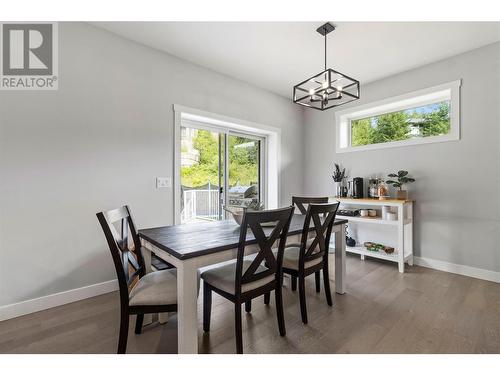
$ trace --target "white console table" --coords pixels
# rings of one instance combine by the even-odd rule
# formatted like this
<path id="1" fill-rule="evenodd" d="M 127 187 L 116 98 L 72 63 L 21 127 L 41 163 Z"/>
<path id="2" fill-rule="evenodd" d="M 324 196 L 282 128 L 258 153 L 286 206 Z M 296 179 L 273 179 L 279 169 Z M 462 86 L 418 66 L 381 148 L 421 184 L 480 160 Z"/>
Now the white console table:
<path id="1" fill-rule="evenodd" d="M 377 209 L 378 217 L 343 216 L 337 215 L 338 219 L 346 219 L 350 223 L 358 223 L 362 225 L 385 225 L 394 226 L 397 237 L 396 242 L 397 244 L 393 253 L 388 254 L 381 250 L 376 252 L 367 250 L 364 246 L 346 247 L 346 251 L 352 253 L 359 254 L 361 258 L 370 257 L 384 259 L 398 263 L 399 272 L 404 273 L 404 264 L 413 265 L 413 200 L 405 200 L 389 199 L 383 200 L 363 198 L 365 199 L 338 198 L 332 197 L 331 201 L 339 201 L 341 204 L 340 208 Z M 380 217 L 382 206 L 389 206 L 393 212 L 397 213 L 397 220 L 387 220 Z"/>

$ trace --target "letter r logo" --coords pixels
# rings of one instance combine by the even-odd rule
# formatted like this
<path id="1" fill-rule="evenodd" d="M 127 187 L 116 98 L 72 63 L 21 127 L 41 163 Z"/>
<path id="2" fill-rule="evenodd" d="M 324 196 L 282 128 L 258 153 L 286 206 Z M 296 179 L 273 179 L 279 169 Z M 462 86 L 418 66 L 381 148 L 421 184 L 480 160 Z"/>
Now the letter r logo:
<path id="1" fill-rule="evenodd" d="M 53 33 L 52 24 L 3 24 L 2 34 L 3 58 L 2 62 L 4 75 L 52 75 L 53 71 Z"/>

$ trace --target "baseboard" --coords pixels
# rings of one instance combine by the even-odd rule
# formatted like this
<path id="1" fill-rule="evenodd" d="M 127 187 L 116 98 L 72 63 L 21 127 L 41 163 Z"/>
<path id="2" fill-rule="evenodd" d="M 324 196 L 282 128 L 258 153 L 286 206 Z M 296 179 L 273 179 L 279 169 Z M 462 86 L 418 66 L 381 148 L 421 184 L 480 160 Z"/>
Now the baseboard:
<path id="1" fill-rule="evenodd" d="M 24 315 L 40 311 L 100 295 L 118 290 L 117 279 L 108 281 L 58 293 L 4 306 L 0 306 L 0 321 L 2 321 Z M 457 264 L 442 261 L 428 258 L 414 257 L 414 264 L 425 267 L 489 281 L 500 283 L 500 272 L 488 270 Z M 334 249 L 330 249 L 330 253 Z"/>
<path id="2" fill-rule="evenodd" d="M 118 284 L 116 279 L 83 287 L 66 291 L 45 296 L 13 304 L 2 306 L 0 306 L 0 321 L 9 319 L 24 315 L 59 306 L 92 297 L 118 290 Z"/>
<path id="3" fill-rule="evenodd" d="M 458 264 L 450 263 L 443 261 L 428 258 L 414 257 L 414 264 L 425 267 L 443 271 L 480 279 L 500 283 L 500 272 L 482 269 Z"/>

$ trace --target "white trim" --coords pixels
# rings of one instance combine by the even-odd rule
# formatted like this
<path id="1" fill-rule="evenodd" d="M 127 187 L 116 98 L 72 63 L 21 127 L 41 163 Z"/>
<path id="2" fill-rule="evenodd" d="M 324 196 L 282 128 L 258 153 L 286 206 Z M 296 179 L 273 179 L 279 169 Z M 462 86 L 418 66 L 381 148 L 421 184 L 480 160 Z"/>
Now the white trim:
<path id="1" fill-rule="evenodd" d="M 36 312 L 63 305 L 85 299 L 108 293 L 118 290 L 118 283 L 116 279 L 79 288 L 61 292 L 4 306 L 0 306 L 0 321 L 1 321 Z"/>
<path id="2" fill-rule="evenodd" d="M 405 146 L 450 141 L 455 141 L 460 139 L 460 93 L 461 79 L 454 81 L 392 97 L 339 111 L 335 113 L 336 140 L 335 141 L 337 153 L 353 152 Z M 383 143 L 360 146 L 351 146 L 351 132 L 350 121 L 391 112 L 403 110 L 438 102 L 445 100 L 450 100 L 451 104 L 450 115 L 450 132 L 445 135 L 435 136 Z"/>
<path id="3" fill-rule="evenodd" d="M 278 208 L 281 195 L 281 129 L 276 127 L 230 117 L 196 109 L 174 104 L 174 164 L 173 168 L 174 174 L 173 178 L 174 186 L 174 224 L 180 224 L 181 213 L 180 209 L 181 189 L 180 180 L 181 136 L 181 126 L 183 122 L 188 122 L 190 126 L 201 126 L 205 128 L 209 127 L 219 132 L 228 130 L 243 133 L 248 133 L 263 137 L 265 145 L 264 156 L 266 161 L 264 182 L 264 195 L 266 202 L 266 207 L 271 208 Z"/>
<path id="4" fill-rule="evenodd" d="M 418 257 L 414 257 L 414 264 L 417 265 L 442 271 L 458 274 L 465 276 L 471 277 L 494 282 L 500 283 L 500 272 L 493 271 L 464 265 L 456 264 L 438 260 L 427 258 Z"/>
<path id="5" fill-rule="evenodd" d="M 272 132 L 277 132 L 281 133 L 281 129 L 279 128 L 263 124 L 235 118 L 210 112 L 197 109 L 176 104 L 173 104 L 174 112 L 184 114 L 183 118 L 194 120 L 200 120 L 200 117 L 202 122 L 208 118 L 210 119 L 212 124 L 219 125 L 222 127 L 232 126 L 237 130 L 255 132 L 255 130 L 261 130 L 262 134 L 268 134 Z"/>

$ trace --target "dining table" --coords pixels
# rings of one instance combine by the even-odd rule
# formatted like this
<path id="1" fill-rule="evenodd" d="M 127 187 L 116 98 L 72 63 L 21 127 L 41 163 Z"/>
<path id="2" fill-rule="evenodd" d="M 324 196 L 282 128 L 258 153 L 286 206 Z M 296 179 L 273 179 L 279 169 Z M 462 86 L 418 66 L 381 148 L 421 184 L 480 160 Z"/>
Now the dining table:
<path id="1" fill-rule="evenodd" d="M 150 271 L 151 253 L 176 267 L 177 271 L 177 290 L 178 354 L 198 354 L 198 308 L 199 269 L 219 263 L 236 259 L 240 233 L 240 226 L 233 220 L 223 220 L 219 221 L 205 221 L 144 229 L 139 230 L 143 256 L 146 264 L 146 269 Z M 336 219 L 333 226 L 332 232 L 335 236 L 334 245 L 334 272 L 330 272 L 330 277 L 334 284 L 336 293 L 345 294 L 346 253 L 345 228 L 348 220 Z M 293 215 L 288 232 L 287 243 L 298 243 L 303 230 L 305 215 Z M 245 255 L 257 252 L 258 248 L 257 242 L 251 231 L 247 233 Z M 265 228 L 265 232 L 268 236 L 273 228 Z"/>

